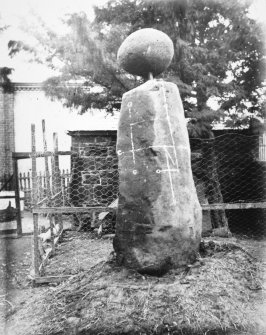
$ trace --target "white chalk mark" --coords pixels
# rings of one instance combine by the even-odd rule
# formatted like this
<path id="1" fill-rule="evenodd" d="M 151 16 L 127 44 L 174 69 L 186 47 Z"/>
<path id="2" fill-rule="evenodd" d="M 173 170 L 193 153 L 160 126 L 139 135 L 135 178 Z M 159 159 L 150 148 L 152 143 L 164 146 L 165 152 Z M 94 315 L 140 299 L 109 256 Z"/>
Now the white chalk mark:
<path id="1" fill-rule="evenodd" d="M 134 149 L 134 152 L 142 151 L 146 149 L 147 148 L 141 148 L 137 149 Z M 129 151 L 132 152 L 132 150 Z"/>
<path id="2" fill-rule="evenodd" d="M 132 152 L 133 162 L 135 166 L 135 151 L 134 147 L 133 134 L 132 127 L 130 124 L 130 130 L 131 144 L 132 150 L 129 150 Z"/>
<path id="3" fill-rule="evenodd" d="M 151 46 L 149 45 L 147 49 L 146 54 L 147 56 L 151 51 Z"/>
<path id="4" fill-rule="evenodd" d="M 137 122 L 131 123 L 130 124 L 131 126 L 136 125 L 142 123 L 147 122 L 147 120 L 142 120 Z"/>
<path id="5" fill-rule="evenodd" d="M 176 200 L 173 186 L 172 177 L 170 169 L 168 154 L 166 148 L 165 151 L 166 157 L 167 169 L 169 177 L 171 190 L 172 194 L 173 202 L 174 206 L 176 204 Z"/>
<path id="6" fill-rule="evenodd" d="M 173 165 L 175 165 L 175 163 L 173 159 L 172 158 L 172 157 L 166 148 L 164 148 L 165 152 L 170 159 Z"/>
<path id="7" fill-rule="evenodd" d="M 164 148 L 162 149 L 169 148 L 175 148 L 171 145 L 155 145 L 157 146 L 152 146 L 144 147 L 136 149 L 134 148 L 134 152 L 137 152 L 149 149 L 150 148 Z M 118 150 L 117 153 L 119 155 L 125 154 L 130 152 L 131 154 L 133 150 L 125 151 Z M 175 164 L 175 163 L 172 158 L 170 154 L 171 153 L 168 153 L 169 157 L 171 160 L 173 164 L 174 166 Z M 134 145 L 132 146 L 134 147 Z"/>
<path id="8" fill-rule="evenodd" d="M 177 169 L 164 169 L 160 170 L 160 172 L 179 172 L 179 170 Z"/>
<path id="9" fill-rule="evenodd" d="M 179 172 L 179 170 L 177 169 L 160 169 L 162 170 L 158 169 L 157 168 L 156 173 L 160 174 L 158 173 L 169 172 Z"/>
<path id="10" fill-rule="evenodd" d="M 132 156 L 134 165 L 135 165 L 135 151 L 134 146 L 133 135 L 132 126 L 130 122 L 130 137 L 132 150 L 129 150 L 132 152 Z M 130 120 L 132 119 L 131 110 L 133 104 L 130 100 L 127 105 L 129 113 Z"/>
<path id="11" fill-rule="evenodd" d="M 173 146 L 174 153 L 175 157 L 176 167 L 178 168 L 179 165 L 178 164 L 177 155 L 175 147 L 175 142 L 173 137 L 172 126 L 171 128 L 171 123 L 169 115 L 168 105 L 167 103 L 165 90 L 164 83 L 163 81 L 160 83 L 161 85 L 163 96 L 164 102 L 163 106 L 164 105 L 166 111 L 166 115 L 169 129 L 172 142 Z"/>
<path id="12" fill-rule="evenodd" d="M 170 147 L 168 148 L 173 148 L 173 145 L 158 145 L 154 146 L 155 145 L 147 147 L 150 148 L 165 148 Z"/>

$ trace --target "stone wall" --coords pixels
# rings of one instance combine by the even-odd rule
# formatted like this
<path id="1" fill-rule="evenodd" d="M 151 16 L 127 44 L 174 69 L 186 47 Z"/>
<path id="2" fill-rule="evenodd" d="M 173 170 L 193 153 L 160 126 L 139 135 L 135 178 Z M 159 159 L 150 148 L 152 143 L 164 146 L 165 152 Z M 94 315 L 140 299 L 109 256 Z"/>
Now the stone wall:
<path id="1" fill-rule="evenodd" d="M 14 120 L 14 94 L 10 93 L 4 92 L 4 88 L 0 85 L 0 179 L 6 174 L 12 174 L 13 170 L 12 161 L 12 153 L 15 149 L 15 143 Z"/>
<path id="2" fill-rule="evenodd" d="M 116 131 L 72 131 L 68 133 L 72 138 L 72 145 L 71 149 L 72 153 L 71 158 L 71 180 L 69 189 L 71 205 L 79 207 L 86 205 L 96 206 L 103 205 L 108 205 L 118 197 L 118 166 L 116 152 Z"/>

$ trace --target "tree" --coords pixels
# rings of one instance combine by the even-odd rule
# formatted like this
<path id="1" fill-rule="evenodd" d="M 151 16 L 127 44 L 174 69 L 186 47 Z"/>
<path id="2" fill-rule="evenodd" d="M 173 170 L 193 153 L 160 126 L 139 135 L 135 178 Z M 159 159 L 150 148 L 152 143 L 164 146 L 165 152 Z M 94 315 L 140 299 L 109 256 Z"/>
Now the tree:
<path id="1" fill-rule="evenodd" d="M 167 0 L 110 0 L 103 8 L 95 7 L 95 19 L 90 23 L 84 13 L 72 14 L 65 21 L 69 31 L 63 36 L 59 36 L 42 23 L 42 33 L 36 36 L 45 56 L 41 59 L 35 49 L 17 41 L 10 41 L 9 45 L 11 55 L 22 49 L 32 52 L 36 59 L 54 67 L 56 59 L 61 65 L 61 75 L 50 79 L 46 83 L 46 92 L 51 96 L 64 100 L 66 105 L 80 107 L 80 114 L 94 107 L 104 109 L 109 112 L 120 108 L 122 94 L 143 82 L 142 78 L 132 76 L 119 69 L 116 62 L 116 56 L 118 48 L 126 36 L 140 28 L 151 27 L 164 31 L 174 42 L 175 56 L 168 70 L 160 76 L 167 80 L 176 83 L 180 91 L 186 115 L 191 120 L 187 127 L 191 138 L 213 138 L 211 122 L 225 114 L 238 114 L 247 111 L 253 114 L 263 114 L 263 103 L 261 91 L 264 79 L 259 75 L 265 68 L 265 58 L 263 52 L 263 35 L 259 25 L 247 15 L 251 0 Z M 203 157 L 211 157 L 207 175 L 214 179 L 211 202 L 221 201 L 222 197 L 217 175 L 215 159 L 213 151 Z M 225 213 L 221 210 L 219 218 L 214 218 L 214 226 L 226 225 Z M 219 101 L 220 107 L 216 112 L 207 104 L 213 96 Z M 80 83 L 80 87 L 72 87 L 68 83 L 73 79 Z M 238 125 L 239 119 L 228 118 L 232 123 Z M 228 81 L 228 74 L 233 78 Z"/>
<path id="2" fill-rule="evenodd" d="M 4 92 L 11 93 L 15 90 L 14 89 L 13 86 L 9 77 L 9 75 L 11 75 L 13 69 L 12 68 L 4 67 L 0 67 L 0 83 L 4 90 Z"/>
<path id="3" fill-rule="evenodd" d="M 8 67 L 0 67 L 0 84 L 3 88 L 4 92 L 10 93 L 13 92 L 13 87 L 10 80 L 9 75 L 11 75 L 13 69 Z M 0 21 L 0 34 L 8 28 L 8 26 L 6 25 L 2 25 Z"/>
<path id="4" fill-rule="evenodd" d="M 47 94 L 51 97 L 63 100 L 66 106 L 80 107 L 81 114 L 92 108 L 104 109 L 108 112 L 112 112 L 115 109 L 119 109 L 122 94 L 137 85 L 137 81 L 135 77 L 131 76 L 126 76 L 120 73 L 116 63 L 116 53 L 119 46 L 126 36 L 126 30 L 120 31 L 121 27 L 115 27 L 111 30 L 107 28 L 104 32 L 98 23 L 90 23 L 84 13 L 70 15 L 64 22 L 69 30 L 64 36 L 55 34 L 39 17 L 37 21 L 42 22 L 41 27 L 34 29 L 31 27 L 26 27 L 27 30 L 36 31 L 35 36 L 38 42 L 37 46 L 32 47 L 20 41 L 9 41 L 9 47 L 11 57 L 22 50 L 31 53 L 35 61 L 44 63 L 54 69 L 56 68 L 55 63 L 60 64 L 61 75 L 47 80 L 45 87 Z M 69 85 L 69 81 L 74 81 L 81 84 L 79 86 Z"/>
<path id="5" fill-rule="evenodd" d="M 239 111 L 246 110 L 246 100 L 252 101 L 251 112 L 262 112 L 262 107 L 259 102 L 260 97 L 257 91 L 262 85 L 262 79 L 259 75 L 259 66 L 264 66 L 262 44 L 263 40 L 262 33 L 256 23 L 247 16 L 248 2 L 212 1 L 208 0 L 192 1 L 128 1 L 110 1 L 107 7 L 96 11 L 96 20 L 111 25 L 119 25 L 129 21 L 131 25 L 130 33 L 141 27 L 154 27 L 165 32 L 172 38 L 175 48 L 175 57 L 168 71 L 164 76 L 168 80 L 176 83 L 179 88 L 187 116 L 193 118 L 188 127 L 190 138 L 213 138 L 210 124 L 215 118 L 219 118 L 223 112 L 232 110 Z M 206 196 L 211 203 L 219 203 L 223 201 L 218 175 L 214 149 L 211 141 L 204 143 L 202 150 L 202 158 L 205 169 L 205 188 Z M 224 210 L 217 211 L 211 211 L 212 223 L 214 228 L 228 226 Z M 221 105 L 220 110 L 214 113 L 208 105 L 208 101 L 213 96 L 219 98 Z M 229 70 L 233 78 L 232 82 L 226 82 Z"/>
<path id="6" fill-rule="evenodd" d="M 199 123 L 219 118 L 224 111 L 246 110 L 258 113 L 262 112 L 259 90 L 262 86 L 263 79 L 259 74 L 265 67 L 265 59 L 263 55 L 263 40 L 262 31 L 255 21 L 248 17 L 248 8 L 251 1 L 209 0 L 111 0 L 102 8 L 95 7 L 96 18 L 91 24 L 84 13 L 72 14 L 65 21 L 69 31 L 63 36 L 59 36 L 42 23 L 42 32 L 35 35 L 46 55 L 43 59 L 29 46 L 17 41 L 10 41 L 9 45 L 11 55 L 22 49 L 36 53 L 34 58 L 54 68 L 56 58 L 61 64 L 61 76 L 48 80 L 46 86 L 48 94 L 65 100 L 66 105 L 81 106 L 81 114 L 92 107 L 103 108 L 111 112 L 115 109 L 119 109 L 122 93 L 140 84 L 142 79 L 126 74 L 117 67 L 116 56 L 118 48 L 126 36 L 139 28 L 154 27 L 167 33 L 175 44 L 175 57 L 167 72 L 162 75 L 165 79 L 176 83 L 180 91 L 187 117 L 192 117 L 196 121 L 190 125 L 189 130 L 192 136 L 204 135 L 198 133 Z M 208 105 L 208 99 L 215 96 L 221 105 L 219 110 L 214 113 Z M 68 87 L 66 83 L 69 79 L 80 81 L 87 90 Z M 230 82 L 226 81 L 229 72 L 233 78 Z M 97 91 L 89 89 L 96 86 L 102 87 Z M 251 107 L 246 106 L 246 101 L 253 102 Z M 35 29 L 36 33 L 41 29 Z"/>

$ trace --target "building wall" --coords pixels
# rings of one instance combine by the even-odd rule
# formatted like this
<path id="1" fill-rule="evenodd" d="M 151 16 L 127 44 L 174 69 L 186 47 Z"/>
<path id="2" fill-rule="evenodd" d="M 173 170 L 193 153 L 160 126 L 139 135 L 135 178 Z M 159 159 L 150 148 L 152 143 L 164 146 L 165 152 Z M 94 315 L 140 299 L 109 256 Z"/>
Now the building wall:
<path id="1" fill-rule="evenodd" d="M 87 131 L 85 132 L 70 132 L 72 139 L 72 144 L 71 171 L 72 177 L 70 187 L 70 196 L 72 206 L 97 205 L 109 205 L 118 197 L 118 162 L 116 152 L 116 131 Z"/>
<path id="2" fill-rule="evenodd" d="M 14 119 L 14 93 L 5 93 L 3 87 L 0 86 L 0 179 L 5 175 L 13 173 L 12 158 L 12 153 L 15 149 L 15 142 Z"/>
<path id="3" fill-rule="evenodd" d="M 82 115 L 78 114 L 78 110 L 70 108 L 66 108 L 60 101 L 51 99 L 45 95 L 41 83 L 14 83 L 14 94 L 4 93 L 0 85 L 0 177 L 5 173 L 12 173 L 12 159 L 11 155 L 12 151 L 21 152 L 27 152 L 31 151 L 31 124 L 35 124 L 36 130 L 36 147 L 37 151 L 43 151 L 42 124 L 44 118 L 46 125 L 46 135 L 48 150 L 53 150 L 53 132 L 58 133 L 59 150 L 64 151 L 70 151 L 71 139 L 67 134 L 68 130 L 108 129 L 116 129 L 117 117 L 106 116 L 105 112 L 96 110 L 90 111 Z M 18 162 L 19 172 L 28 172 L 31 168 L 31 159 L 25 159 Z M 62 156 L 60 159 L 60 169 L 70 169 L 70 156 Z M 43 172 L 44 170 L 44 159 L 37 159 L 37 170 Z"/>

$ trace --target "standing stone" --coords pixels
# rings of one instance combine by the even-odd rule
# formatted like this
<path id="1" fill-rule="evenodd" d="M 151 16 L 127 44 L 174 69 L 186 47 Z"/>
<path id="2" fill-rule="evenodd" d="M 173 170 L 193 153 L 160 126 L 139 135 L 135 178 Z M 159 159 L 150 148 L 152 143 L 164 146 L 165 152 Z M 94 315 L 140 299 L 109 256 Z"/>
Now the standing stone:
<path id="1" fill-rule="evenodd" d="M 201 224 L 202 216 L 192 175 L 190 157 L 190 148 L 183 108 L 178 90 L 175 84 L 158 80 L 149 80 L 144 84 L 130 91 L 123 95 L 117 138 L 117 151 L 119 163 L 119 200 L 117 216 L 116 233 L 114 240 L 114 247 L 117 257 L 118 263 L 137 270 L 142 273 L 160 275 L 166 272 L 171 268 L 176 268 L 192 262 L 196 259 L 201 237 Z"/>

